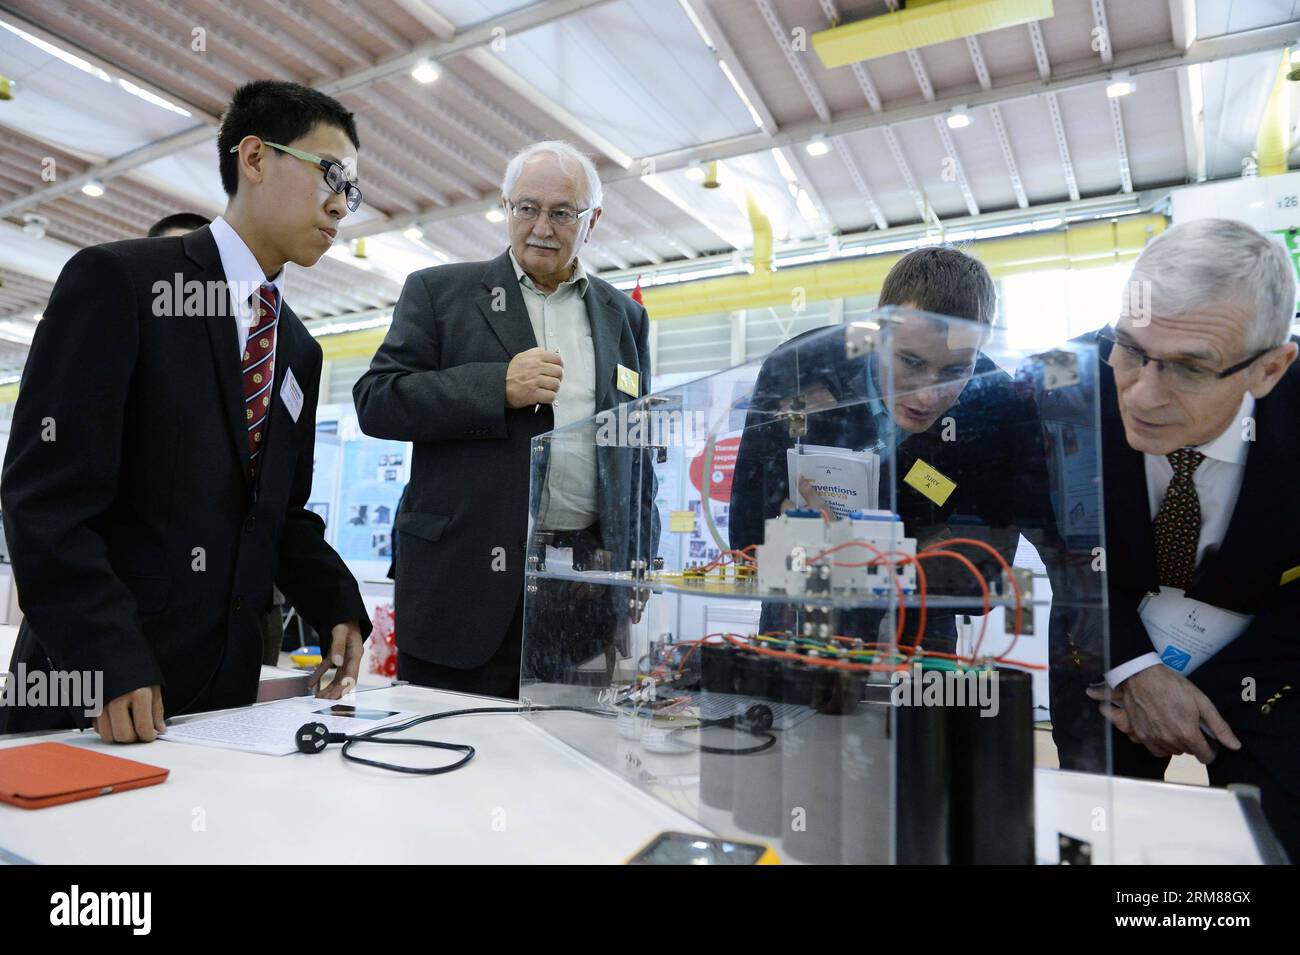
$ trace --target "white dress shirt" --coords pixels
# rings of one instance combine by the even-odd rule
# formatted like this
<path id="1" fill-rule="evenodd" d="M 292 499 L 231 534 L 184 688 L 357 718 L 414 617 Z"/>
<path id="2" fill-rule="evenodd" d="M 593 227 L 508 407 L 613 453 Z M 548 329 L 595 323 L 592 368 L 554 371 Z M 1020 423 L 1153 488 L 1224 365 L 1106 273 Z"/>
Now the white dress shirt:
<path id="1" fill-rule="evenodd" d="M 557 397 L 552 405 L 556 430 L 586 420 L 588 427 L 572 427 L 552 437 L 548 473 L 539 508 L 539 526 L 547 530 L 580 530 L 594 525 L 597 519 L 596 494 L 597 484 L 594 425 L 590 420 L 595 414 L 595 357 L 589 317 L 585 301 L 590 282 L 580 261 L 575 259 L 573 275 L 552 293 L 541 292 L 510 251 L 510 258 L 518 279 L 538 346 L 562 356 L 563 375 Z"/>
<path id="2" fill-rule="evenodd" d="M 283 304 L 285 272 L 283 266 L 273 280 L 268 280 L 253 254 L 241 237 L 222 217 L 218 216 L 209 226 L 217 245 L 231 300 L 232 312 L 235 316 L 239 354 L 242 359 L 254 311 L 253 298 L 261 286 L 270 282 L 276 289 Z M 272 356 L 278 351 L 278 333 L 272 347 Z"/>
<path id="3" fill-rule="evenodd" d="M 1196 559 L 1198 567 L 1207 554 L 1217 551 L 1225 535 L 1240 492 L 1251 441 L 1246 438 L 1244 420 L 1253 417 L 1255 397 L 1248 392 L 1243 397 L 1238 414 L 1219 436 L 1197 448 L 1205 457 L 1192 476 L 1200 504 L 1201 524 Z M 1172 466 L 1164 455 L 1143 454 L 1150 514 L 1154 521 L 1173 476 Z M 1113 688 L 1129 677 L 1160 662 L 1158 655 L 1153 651 L 1123 663 L 1107 672 L 1106 680 Z"/>

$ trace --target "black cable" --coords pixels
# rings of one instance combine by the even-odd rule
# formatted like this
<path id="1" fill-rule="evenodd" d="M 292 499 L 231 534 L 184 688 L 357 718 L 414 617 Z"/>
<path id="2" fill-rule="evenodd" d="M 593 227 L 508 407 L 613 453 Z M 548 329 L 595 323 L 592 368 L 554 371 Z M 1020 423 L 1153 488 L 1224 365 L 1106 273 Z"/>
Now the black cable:
<path id="1" fill-rule="evenodd" d="M 483 707 L 448 711 L 420 716 L 399 724 L 383 726 L 346 738 L 340 753 L 345 760 L 386 770 L 414 775 L 438 775 L 452 772 L 464 767 L 474 758 L 476 751 L 472 745 L 426 740 L 404 740 L 379 738 L 387 735 L 406 730 L 427 722 L 459 716 L 493 714 L 511 714 L 564 711 L 581 713 L 608 718 L 616 718 L 615 714 L 592 708 L 575 706 L 520 706 L 516 707 Z M 420 767 L 402 766 L 364 758 L 350 754 L 349 749 L 354 743 L 367 743 L 421 746 L 463 753 L 462 758 L 449 765 L 437 767 Z"/>
<path id="2" fill-rule="evenodd" d="M 754 737 L 763 739 L 762 743 L 754 746 L 731 749 L 697 744 L 695 748 L 703 754 L 739 756 L 761 753 L 773 747 L 776 742 L 776 736 L 771 732 L 751 727 L 741 717 L 733 716 L 719 720 L 701 720 L 695 727 L 680 727 L 669 731 L 668 738 L 676 743 L 679 735 L 684 732 L 712 728 L 732 728 L 745 732 Z"/>

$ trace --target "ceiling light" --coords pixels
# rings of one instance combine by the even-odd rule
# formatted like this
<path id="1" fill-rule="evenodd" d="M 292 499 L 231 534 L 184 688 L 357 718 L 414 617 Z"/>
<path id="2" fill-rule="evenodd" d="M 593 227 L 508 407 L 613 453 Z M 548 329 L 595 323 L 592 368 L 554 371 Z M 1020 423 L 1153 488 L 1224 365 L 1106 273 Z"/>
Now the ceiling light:
<path id="1" fill-rule="evenodd" d="M 23 216 L 23 232 L 37 240 L 44 238 L 49 221 L 46 216 L 36 213 L 25 213 Z"/>
<path id="2" fill-rule="evenodd" d="M 972 120 L 965 107 L 955 107 L 949 113 L 946 118 L 947 126 L 951 129 L 958 129 L 967 127 L 971 125 Z"/>
<path id="3" fill-rule="evenodd" d="M 1112 82 L 1107 85 L 1106 90 L 1107 96 L 1113 99 L 1129 95 L 1136 91 L 1136 85 L 1127 74 L 1116 74 L 1113 78 Z"/>
<path id="4" fill-rule="evenodd" d="M 92 180 L 81 186 L 81 191 L 86 195 L 93 198 L 97 198 L 103 195 L 105 190 L 102 182 L 98 180 Z"/>
<path id="5" fill-rule="evenodd" d="M 417 81 L 423 84 L 428 84 L 437 80 L 440 76 L 441 72 L 437 65 L 431 60 L 424 60 L 415 66 L 412 70 L 410 75 Z"/>
<path id="6" fill-rule="evenodd" d="M 408 239 L 412 241 L 420 241 L 424 236 L 423 231 L 417 226 L 413 226 L 404 230 L 403 235 Z"/>
<path id="7" fill-rule="evenodd" d="M 806 144 L 805 149 L 808 155 L 815 157 L 826 155 L 830 150 L 829 145 L 821 134 L 817 134 L 811 141 Z"/>
<path id="8" fill-rule="evenodd" d="M 484 213 L 487 221 L 495 224 L 505 221 L 505 214 L 499 209 L 493 208 Z"/>

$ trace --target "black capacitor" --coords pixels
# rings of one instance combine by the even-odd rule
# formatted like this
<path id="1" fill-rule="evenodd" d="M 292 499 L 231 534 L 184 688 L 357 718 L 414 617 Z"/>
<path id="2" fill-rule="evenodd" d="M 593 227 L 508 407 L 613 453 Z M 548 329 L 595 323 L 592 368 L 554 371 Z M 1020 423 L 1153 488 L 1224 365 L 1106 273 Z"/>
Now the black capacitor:
<path id="1" fill-rule="evenodd" d="M 733 818 L 737 827 L 754 835 L 777 836 L 782 835 L 782 768 L 780 732 L 769 730 L 777 736 L 777 744 L 759 753 L 734 756 Z M 772 709 L 781 699 L 781 671 L 775 658 L 743 650 L 737 650 L 734 662 L 737 689 L 743 710 L 756 706 Z M 737 737 L 741 748 L 760 745 L 767 736 L 742 731 Z"/>
<path id="2" fill-rule="evenodd" d="M 734 663 L 737 652 L 727 645 L 702 644 L 699 649 L 701 670 L 701 716 L 711 721 L 729 713 L 736 697 L 736 673 Z M 738 757 L 700 751 L 700 800 L 707 806 L 728 811 L 732 809 L 735 771 L 734 762 Z M 732 750 L 751 745 L 752 736 L 729 726 L 701 729 L 698 742 L 705 747 Z"/>
<path id="3" fill-rule="evenodd" d="M 983 686 L 967 682 L 966 705 L 950 707 L 952 746 L 952 826 L 953 862 L 957 864 L 1034 864 L 1035 858 L 1033 775 L 1034 771 L 1032 681 L 1030 674 L 1006 668 L 972 672 Z"/>
<path id="4" fill-rule="evenodd" d="M 949 708 L 941 705 L 914 705 L 911 685 L 892 686 L 903 705 L 890 705 L 891 732 L 894 737 L 893 756 L 896 784 L 893 803 L 894 861 L 899 864 L 949 864 L 951 860 L 950 817 L 951 798 L 950 771 L 951 748 Z M 907 671 L 915 679 L 916 669 Z"/>
<path id="5" fill-rule="evenodd" d="M 894 782 L 892 759 L 892 742 L 888 730 L 891 723 L 887 684 L 867 684 L 867 676 L 851 673 L 845 676 L 844 694 L 856 701 L 852 709 L 845 714 L 841 737 L 842 850 L 841 861 L 846 864 L 887 864 L 891 861 L 893 844 L 890 815 Z"/>
<path id="6" fill-rule="evenodd" d="M 817 768 L 808 751 L 805 723 L 816 714 L 813 708 L 816 668 L 810 665 L 782 660 L 781 668 L 783 715 L 791 723 L 782 733 L 782 803 L 781 814 L 783 854 L 787 854 L 805 833 L 810 800 L 809 784 L 801 777 L 816 772 Z"/>
<path id="7" fill-rule="evenodd" d="M 842 803 L 841 784 L 841 753 L 843 714 L 846 702 L 839 670 L 828 666 L 785 662 L 782 667 L 783 697 L 794 723 L 783 735 L 783 852 L 794 860 L 816 864 L 838 864 L 841 860 Z"/>

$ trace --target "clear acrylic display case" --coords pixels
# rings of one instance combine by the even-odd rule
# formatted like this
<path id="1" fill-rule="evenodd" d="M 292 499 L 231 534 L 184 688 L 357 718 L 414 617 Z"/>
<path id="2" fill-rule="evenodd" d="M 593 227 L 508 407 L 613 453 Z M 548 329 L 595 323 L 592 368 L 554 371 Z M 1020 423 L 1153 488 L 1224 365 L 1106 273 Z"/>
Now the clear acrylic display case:
<path id="1" fill-rule="evenodd" d="M 724 837 L 766 843 L 788 860 L 811 862 L 1056 862 L 1060 835 L 1091 844 L 1110 838 L 1108 787 L 1089 790 L 1092 826 L 1035 828 L 1035 736 L 1048 722 L 1076 765 L 1104 775 L 1110 762 L 1097 710 L 1082 690 L 1108 668 L 1095 348 L 1066 342 L 1046 352 L 1017 351 L 989 326 L 893 307 L 855 323 L 807 332 L 760 359 L 638 399 L 534 439 L 520 699 L 573 711 L 531 713 L 535 724 Z"/>

